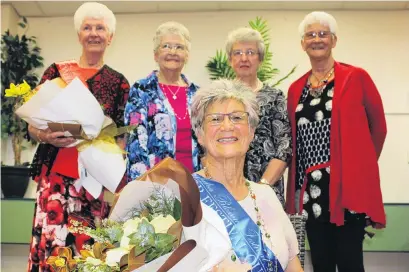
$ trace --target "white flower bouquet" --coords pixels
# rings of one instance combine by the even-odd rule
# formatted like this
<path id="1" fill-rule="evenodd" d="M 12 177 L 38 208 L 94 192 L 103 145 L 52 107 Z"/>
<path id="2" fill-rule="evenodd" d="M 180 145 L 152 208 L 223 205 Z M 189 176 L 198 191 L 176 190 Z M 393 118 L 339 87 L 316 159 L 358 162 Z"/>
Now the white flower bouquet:
<path id="1" fill-rule="evenodd" d="M 199 271 L 202 265 L 208 258 L 208 252 L 198 243 L 202 234 L 202 213 L 198 188 L 191 175 L 180 163 L 169 158 L 164 160 L 137 180 L 131 182 L 115 195 L 110 217 L 102 222 L 100 226 L 94 228 L 84 227 L 78 222 L 71 222 L 73 232 L 84 233 L 94 238 L 95 242 L 93 246 L 81 251 L 81 257 L 67 258 L 67 248 L 61 248 L 62 256 L 49 258 L 48 263 L 57 271 L 75 271 L 86 272 L 91 271 L 100 272 L 123 271 L 145 272 L 150 271 Z M 58 267 L 63 268 L 67 270 L 58 270 Z"/>
<path id="2" fill-rule="evenodd" d="M 75 78 L 67 85 L 60 77 L 46 82 L 36 88 L 37 92 L 32 92 L 28 100 L 14 112 L 21 118 L 29 124 L 39 129 L 45 129 L 49 128 L 53 131 L 63 131 L 66 137 L 73 137 L 78 140 L 71 146 L 76 146 L 79 152 L 78 161 L 78 175 L 80 178 L 76 181 L 75 186 L 78 191 L 83 186 L 95 199 L 101 194 L 103 187 L 114 193 L 120 182 L 126 170 L 126 165 L 123 155 L 124 153 L 115 142 L 114 137 L 126 132 L 126 128 L 118 129 L 113 121 L 109 117 L 105 116 L 100 104 L 97 100 L 80 79 Z"/>

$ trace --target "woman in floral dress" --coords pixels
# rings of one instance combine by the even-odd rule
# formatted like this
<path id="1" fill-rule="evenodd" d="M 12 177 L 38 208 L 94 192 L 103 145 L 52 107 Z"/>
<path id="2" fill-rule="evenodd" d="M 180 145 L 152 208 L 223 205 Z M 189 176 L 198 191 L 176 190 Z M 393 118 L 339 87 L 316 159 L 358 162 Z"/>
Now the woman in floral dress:
<path id="1" fill-rule="evenodd" d="M 284 185 L 283 174 L 291 157 L 291 131 L 286 108 L 286 99 L 282 91 L 271 87 L 263 83 L 258 79 L 257 74 L 258 69 L 264 59 L 265 51 L 265 45 L 260 33 L 258 31 L 248 28 L 239 28 L 229 33 L 226 44 L 226 50 L 229 57 L 229 62 L 235 73 L 237 78 L 252 88 L 257 95 L 257 100 L 260 107 L 260 122 L 255 132 L 255 136 L 247 153 L 245 162 L 244 173 L 246 178 L 253 181 L 271 185 L 281 203 L 284 205 Z"/>
<path id="2" fill-rule="evenodd" d="M 138 80 L 131 88 L 129 98 L 125 110 L 125 124 L 137 127 L 131 132 L 127 141 L 126 150 L 128 154 L 128 160 L 127 171 L 128 181 L 132 181 L 151 168 L 166 157 L 170 157 L 179 161 L 191 172 L 198 171 L 200 167 L 199 157 L 200 153 L 196 138 L 192 131 L 190 121 L 190 107 L 192 98 L 199 86 L 188 80 L 182 71 L 189 57 L 191 44 L 189 30 L 178 22 L 166 22 L 157 28 L 154 38 L 154 57 L 160 69 L 152 72 L 145 78 Z"/>
<path id="3" fill-rule="evenodd" d="M 93 226 L 108 216 L 109 206 L 103 199 L 103 192 L 97 200 L 82 188 L 78 192 L 74 187 L 74 182 L 78 178 L 78 152 L 75 147 L 70 148 L 65 147 L 74 142 L 74 138 L 60 138 L 64 134 L 60 132 L 52 132 L 48 129 L 42 131 L 29 125 L 29 136 L 40 143 L 32 163 L 31 174 L 34 180 L 38 182 L 35 210 L 29 256 L 28 271 L 51 271 L 51 267 L 45 263 L 50 255 L 57 255 L 57 247 L 70 247 L 74 255 L 78 255 L 85 244 L 94 243 L 91 238 L 83 234 L 70 233 L 71 220 L 79 221 L 88 226 Z M 129 91 L 129 84 L 123 75 L 106 65 L 103 60 L 104 52 L 111 42 L 115 30 L 116 20 L 114 14 L 104 5 L 97 3 L 85 3 L 77 10 L 74 16 L 75 25 L 82 48 L 82 54 L 78 61 L 69 61 L 54 63 L 46 69 L 40 83 L 49 80 L 60 77 L 68 84 L 76 77 L 80 78 L 103 107 L 104 113 L 115 121 L 118 126 L 122 126 L 124 107 Z M 123 146 L 119 138 L 117 143 Z"/>

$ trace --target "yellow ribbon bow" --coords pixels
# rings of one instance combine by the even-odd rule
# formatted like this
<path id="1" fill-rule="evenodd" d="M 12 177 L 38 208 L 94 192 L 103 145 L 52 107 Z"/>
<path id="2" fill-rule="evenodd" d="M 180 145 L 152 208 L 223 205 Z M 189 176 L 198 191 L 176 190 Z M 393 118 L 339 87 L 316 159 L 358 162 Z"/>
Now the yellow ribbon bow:
<path id="1" fill-rule="evenodd" d="M 87 139 L 85 133 L 83 136 L 84 140 L 76 146 L 79 152 L 83 151 L 91 145 L 103 151 L 110 153 L 123 154 L 127 153 L 117 145 L 114 137 L 127 133 L 133 130 L 136 126 L 127 126 L 118 128 L 113 121 L 111 124 L 101 130 L 100 134 L 96 138 L 92 139 Z"/>

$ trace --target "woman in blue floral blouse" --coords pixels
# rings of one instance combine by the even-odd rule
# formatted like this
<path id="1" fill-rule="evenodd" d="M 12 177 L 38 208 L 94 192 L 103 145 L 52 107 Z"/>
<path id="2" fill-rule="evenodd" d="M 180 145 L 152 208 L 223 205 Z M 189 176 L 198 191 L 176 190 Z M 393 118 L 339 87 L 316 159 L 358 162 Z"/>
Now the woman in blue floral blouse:
<path id="1" fill-rule="evenodd" d="M 230 64 L 236 74 L 236 78 L 247 84 L 255 93 L 260 107 L 259 124 L 255 132 L 255 136 L 246 155 L 244 174 L 247 179 L 270 185 L 271 185 L 281 203 L 284 205 L 284 190 L 283 173 L 287 165 L 291 158 L 292 151 L 291 146 L 291 131 L 286 106 L 286 99 L 282 91 L 279 90 L 262 83 L 257 76 L 257 72 L 264 59 L 265 51 L 265 46 L 261 35 L 258 31 L 248 28 L 239 28 L 229 33 L 226 44 L 226 50 L 229 57 Z"/>
<path id="2" fill-rule="evenodd" d="M 128 138 L 126 148 L 128 155 L 128 163 L 127 168 L 128 182 L 135 179 L 166 157 L 170 157 L 176 159 L 192 172 L 200 170 L 199 153 L 199 147 L 192 131 L 190 121 L 190 107 L 192 97 L 199 87 L 188 80 L 181 72 L 188 59 L 191 45 L 189 32 L 184 25 L 174 22 L 168 22 L 159 26 L 154 37 L 154 57 L 160 69 L 156 70 L 145 78 L 137 81 L 131 88 L 128 100 L 125 109 L 125 124 L 136 126 Z"/>

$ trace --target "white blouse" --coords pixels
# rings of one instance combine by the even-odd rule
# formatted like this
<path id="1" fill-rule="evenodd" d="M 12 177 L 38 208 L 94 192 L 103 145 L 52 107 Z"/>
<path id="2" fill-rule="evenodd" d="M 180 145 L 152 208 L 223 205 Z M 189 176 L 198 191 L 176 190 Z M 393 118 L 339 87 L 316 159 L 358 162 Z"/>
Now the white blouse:
<path id="1" fill-rule="evenodd" d="M 251 186 L 256 196 L 256 202 L 260 212 L 261 216 L 264 221 L 266 229 L 271 236 L 270 238 L 266 238 L 264 234 L 264 228 L 260 227 L 263 234 L 263 241 L 272 251 L 278 259 L 284 271 L 290 261 L 299 254 L 299 248 L 295 230 L 277 197 L 273 190 L 267 185 L 251 182 Z M 207 224 L 202 241 L 208 253 L 209 251 L 209 258 L 207 262 L 200 271 L 206 271 L 210 269 L 215 265 L 224 260 L 224 258 L 229 258 L 233 252 L 231 243 L 227 231 L 222 220 L 214 210 L 201 202 L 203 211 L 203 218 Z M 238 202 L 248 214 L 253 221 L 257 223 L 257 214 L 254 208 L 254 204 L 252 199 L 249 194 L 246 198 Z M 226 252 L 226 248 L 229 248 L 229 253 L 224 256 L 220 256 L 220 252 Z"/>

